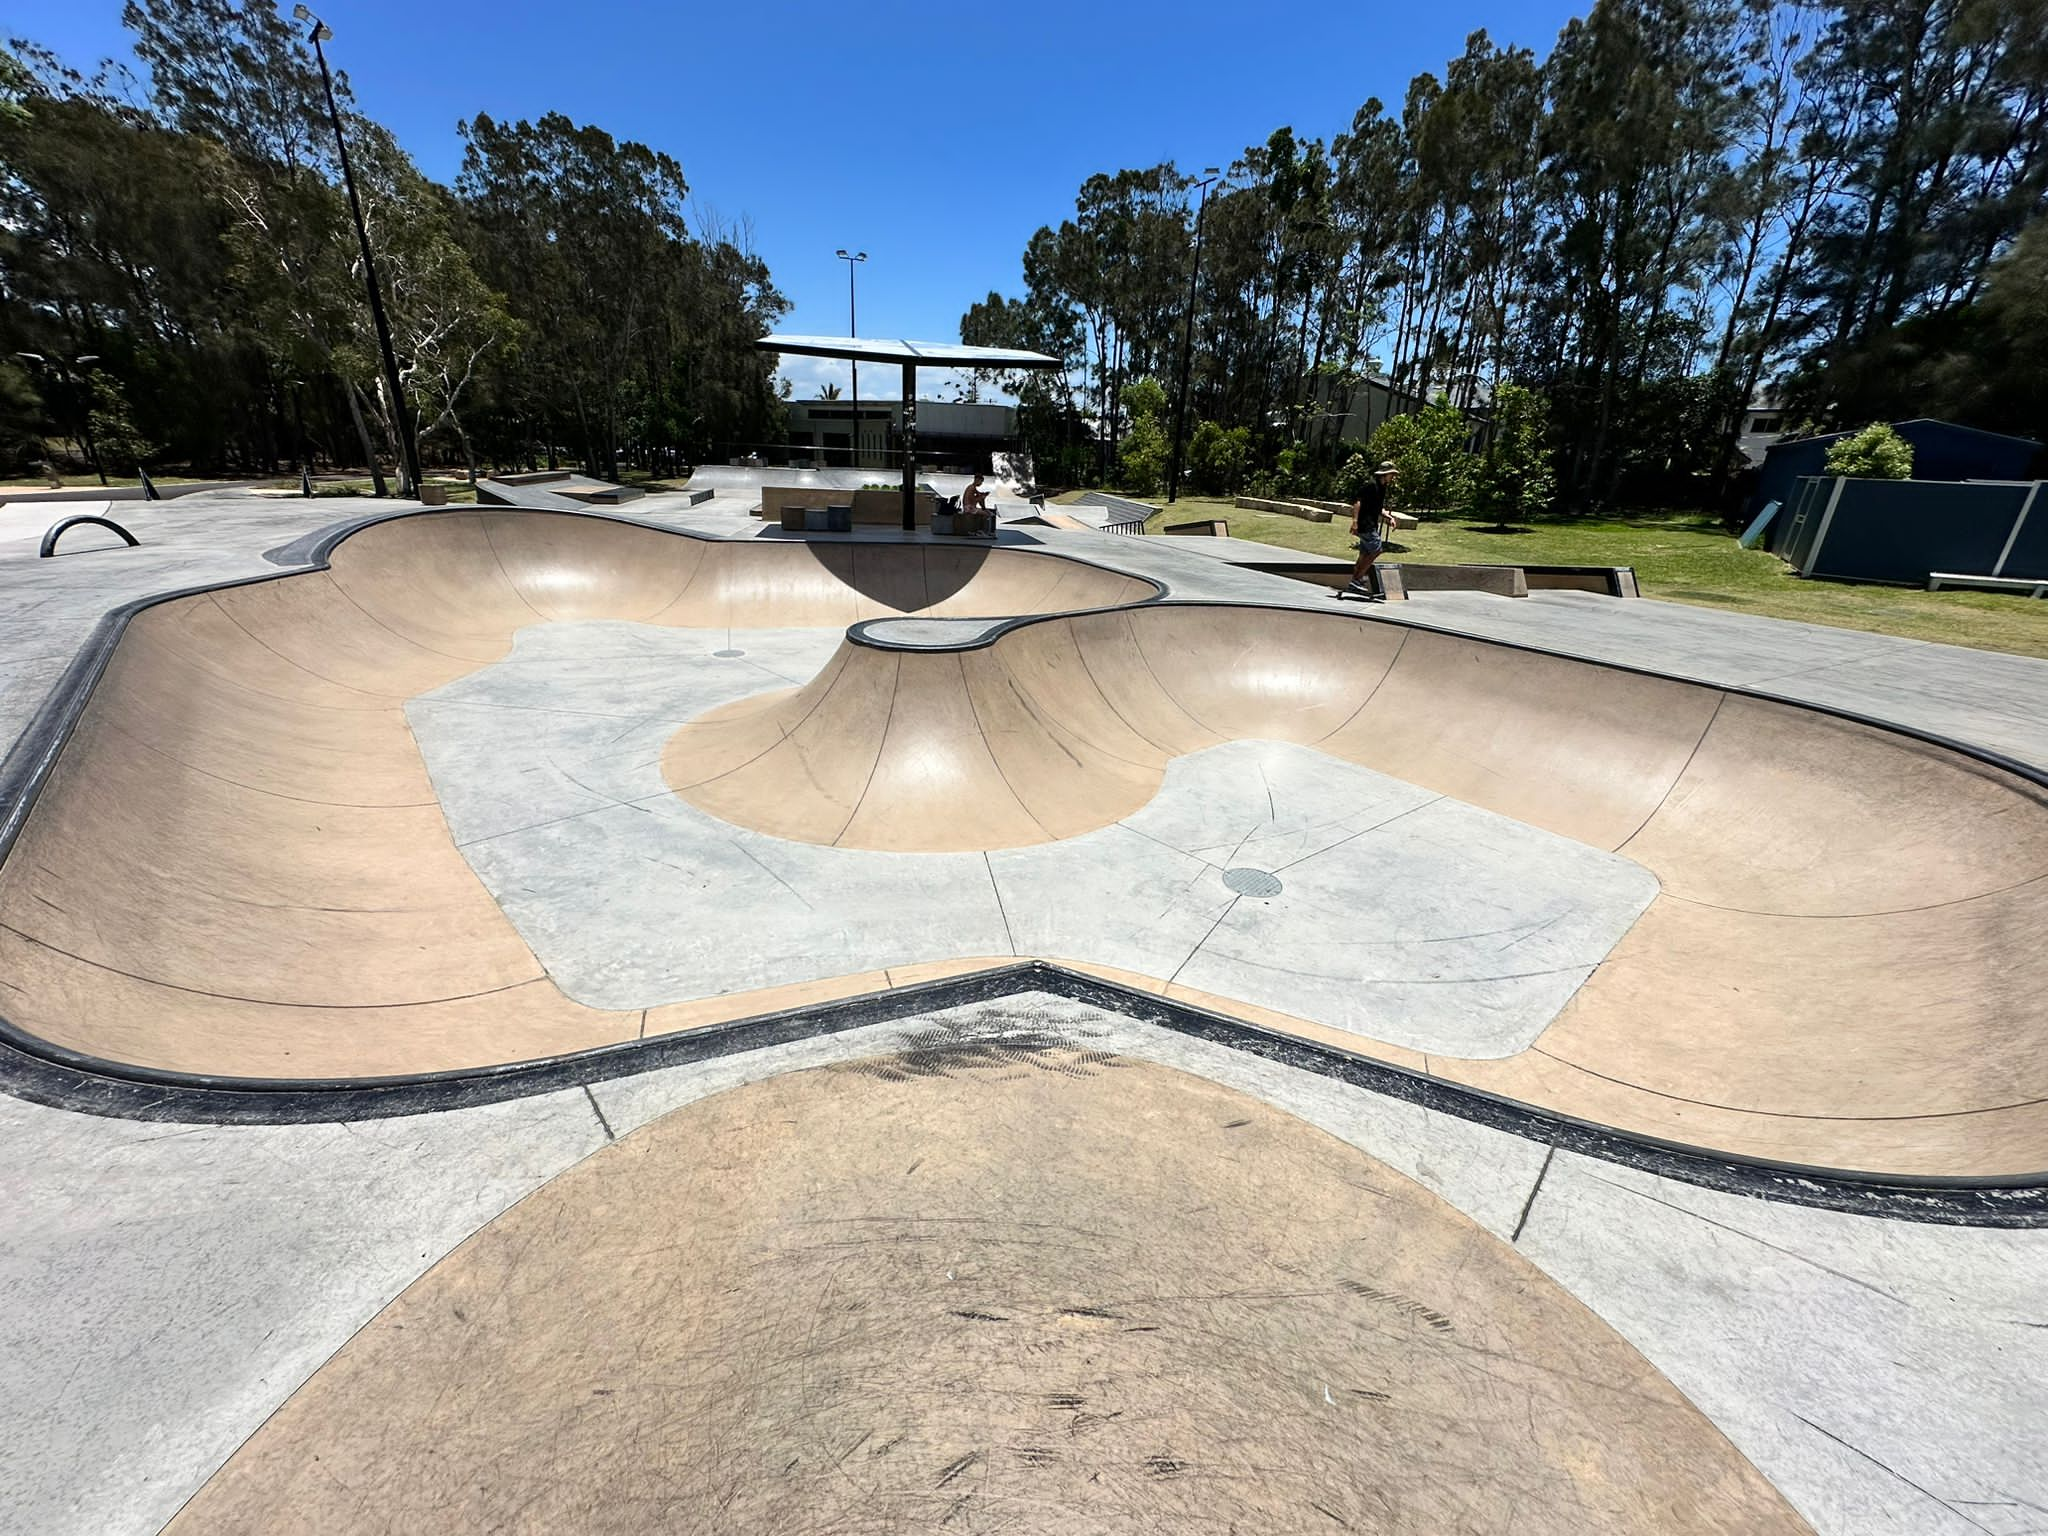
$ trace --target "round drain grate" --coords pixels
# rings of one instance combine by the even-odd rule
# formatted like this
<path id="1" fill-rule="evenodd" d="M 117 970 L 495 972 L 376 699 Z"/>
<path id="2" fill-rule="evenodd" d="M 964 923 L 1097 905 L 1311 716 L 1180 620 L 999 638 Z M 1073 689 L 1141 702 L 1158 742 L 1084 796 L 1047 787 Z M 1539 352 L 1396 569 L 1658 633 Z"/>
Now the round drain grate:
<path id="1" fill-rule="evenodd" d="M 724 659 L 734 659 L 743 657 L 746 653 L 740 649 L 727 648 L 715 651 L 711 653 L 715 658 Z"/>
<path id="2" fill-rule="evenodd" d="M 1222 877 L 1226 886 L 1240 895 L 1259 898 L 1271 897 L 1280 894 L 1283 888 L 1282 882 L 1272 873 L 1252 867 L 1235 867 L 1225 871 Z"/>

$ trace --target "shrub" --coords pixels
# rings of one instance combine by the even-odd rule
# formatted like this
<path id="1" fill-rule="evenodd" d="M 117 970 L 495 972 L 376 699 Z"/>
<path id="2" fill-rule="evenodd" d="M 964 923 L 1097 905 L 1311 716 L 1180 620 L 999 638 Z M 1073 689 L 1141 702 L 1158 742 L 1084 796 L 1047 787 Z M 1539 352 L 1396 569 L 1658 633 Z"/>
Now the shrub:
<path id="1" fill-rule="evenodd" d="M 1274 479 L 1282 497 L 1308 494 L 1312 489 L 1310 481 L 1314 471 L 1313 456 L 1305 444 L 1299 441 L 1293 441 L 1279 451 L 1276 457 Z"/>
<path id="2" fill-rule="evenodd" d="M 1119 486 L 1132 495 L 1146 496 L 1157 494 L 1163 485 L 1171 445 L 1165 424 L 1166 394 L 1159 382 L 1148 377 L 1132 381 L 1121 391 L 1121 400 L 1130 420 L 1118 447 Z"/>
<path id="3" fill-rule="evenodd" d="M 146 439 L 134 423 L 130 405 L 120 385 L 105 372 L 92 375 L 92 403 L 89 413 L 89 425 L 97 446 L 102 467 L 112 472 L 128 474 L 157 453 L 157 446 Z"/>
<path id="4" fill-rule="evenodd" d="M 1226 429 L 1216 422 L 1205 420 L 1198 424 L 1187 446 L 1187 477 L 1196 490 L 1209 495 L 1234 495 L 1244 483 L 1252 454 L 1250 428 L 1242 426 Z"/>
<path id="5" fill-rule="evenodd" d="M 1119 483 L 1122 490 L 1135 496 L 1151 496 L 1159 493 L 1163 485 L 1170 448 L 1169 435 L 1155 418 L 1146 418 L 1134 422 L 1127 428 L 1119 446 Z"/>
<path id="6" fill-rule="evenodd" d="M 1825 471 L 1830 476 L 1895 480 L 1911 479 L 1913 469 L 1913 447 L 1887 424 L 1873 423 L 1854 435 L 1841 439 L 1831 446 L 1826 456 Z"/>
<path id="7" fill-rule="evenodd" d="M 1502 385 L 1493 400 L 1494 436 L 1487 453 L 1473 464 L 1470 473 L 1470 503 L 1475 511 L 1492 516 L 1496 527 L 1504 527 L 1518 517 L 1548 505 L 1554 493 L 1553 452 L 1550 446 L 1548 404 L 1542 397 L 1520 386 Z"/>
<path id="8" fill-rule="evenodd" d="M 1347 502 L 1357 502 L 1362 494 L 1364 485 L 1372 479 L 1377 460 L 1372 458 L 1364 451 L 1354 451 L 1338 469 L 1333 488 L 1337 499 Z"/>
<path id="9" fill-rule="evenodd" d="M 1461 413 L 1442 398 L 1422 411 L 1389 418 L 1373 434 L 1365 453 L 1374 464 L 1391 459 L 1400 476 L 1390 501 L 1398 507 L 1444 509 L 1464 506 L 1473 459 L 1467 448 L 1469 430 Z"/>

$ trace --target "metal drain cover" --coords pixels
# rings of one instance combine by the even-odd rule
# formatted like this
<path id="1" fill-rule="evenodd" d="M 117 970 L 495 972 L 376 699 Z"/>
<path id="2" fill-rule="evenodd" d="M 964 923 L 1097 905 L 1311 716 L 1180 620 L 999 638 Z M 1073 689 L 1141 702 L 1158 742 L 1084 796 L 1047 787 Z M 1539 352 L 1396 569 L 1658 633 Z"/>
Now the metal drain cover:
<path id="1" fill-rule="evenodd" d="M 1222 878 L 1226 886 L 1240 895 L 1259 898 L 1269 898 L 1281 893 L 1283 886 L 1278 877 L 1267 871 L 1251 867 L 1235 867 L 1224 871 Z"/>
<path id="2" fill-rule="evenodd" d="M 727 648 L 718 650 L 711 653 L 715 658 L 724 659 L 734 659 L 743 657 L 746 653 L 740 649 Z"/>

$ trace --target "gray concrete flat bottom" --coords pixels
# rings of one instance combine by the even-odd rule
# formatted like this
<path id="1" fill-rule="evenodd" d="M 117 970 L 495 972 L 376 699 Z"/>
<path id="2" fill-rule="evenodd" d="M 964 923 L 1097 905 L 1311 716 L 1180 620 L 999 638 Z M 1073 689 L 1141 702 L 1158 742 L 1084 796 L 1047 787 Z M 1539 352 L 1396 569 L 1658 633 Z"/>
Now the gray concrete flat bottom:
<path id="1" fill-rule="evenodd" d="M 1657 894 L 1657 880 L 1638 864 L 1297 745 L 1239 741 L 1173 761 L 1154 800 L 1117 824 L 1055 843 L 986 853 L 887 853 L 794 842 L 731 825 L 674 796 L 661 777 L 661 751 L 682 721 L 722 703 L 809 677 L 838 646 L 838 631 L 662 629 L 607 621 L 549 625 L 521 631 L 511 657 L 414 701 L 407 713 L 458 845 L 560 987 L 586 1005 L 624 1010 L 967 955 L 1054 957 L 1110 966 L 1234 998 L 1424 1052 L 1475 1057 L 1508 1056 L 1528 1047 Z M 1235 866 L 1277 877 L 1263 896 L 1225 880 Z"/>
<path id="2" fill-rule="evenodd" d="M 1055 1032 L 1086 1046 L 1192 1071 L 1299 1116 L 1416 1180 L 1537 1263 L 1631 1342 L 1701 1408 L 1825 1536 L 2022 1536 L 2048 1506 L 2048 1330 L 2042 1329 L 2048 1231 L 1988 1231 L 1887 1222 L 1723 1195 L 1588 1159 L 1067 1000 L 1026 994 L 496 1106 L 358 1125 L 185 1127 L 94 1119 L 0 1098 L 0 1191 L 10 1239 L 0 1250 L 0 1355 L 9 1370 L 0 1403 L 0 1529 L 50 1536 L 148 1536 L 324 1361 L 409 1282 L 510 1203 L 604 1145 L 687 1103 L 779 1073 L 889 1053 L 940 1034 L 990 1041 Z"/>

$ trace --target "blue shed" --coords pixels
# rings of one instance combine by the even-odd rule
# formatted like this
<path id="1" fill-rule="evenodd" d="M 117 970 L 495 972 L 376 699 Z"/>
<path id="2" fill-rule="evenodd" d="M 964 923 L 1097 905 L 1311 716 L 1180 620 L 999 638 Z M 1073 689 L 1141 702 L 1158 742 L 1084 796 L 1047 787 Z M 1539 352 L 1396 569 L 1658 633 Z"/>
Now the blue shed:
<path id="1" fill-rule="evenodd" d="M 1914 480 L 2031 480 L 2043 448 L 2041 443 L 1929 418 L 1922 418 L 1890 424 L 1914 449 Z M 1824 460 L 1831 446 L 1851 433 L 1837 433 L 1776 443 L 1767 450 L 1750 510 L 1751 517 L 1771 500 L 1788 505 L 1800 477 L 1825 475 Z"/>

